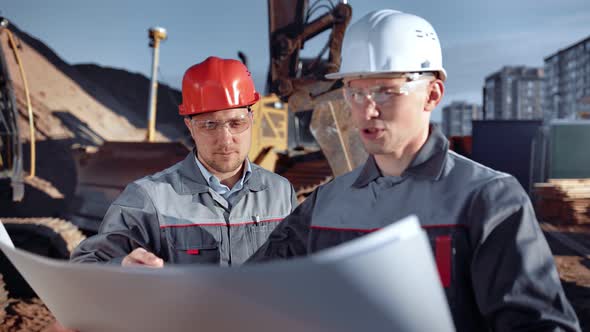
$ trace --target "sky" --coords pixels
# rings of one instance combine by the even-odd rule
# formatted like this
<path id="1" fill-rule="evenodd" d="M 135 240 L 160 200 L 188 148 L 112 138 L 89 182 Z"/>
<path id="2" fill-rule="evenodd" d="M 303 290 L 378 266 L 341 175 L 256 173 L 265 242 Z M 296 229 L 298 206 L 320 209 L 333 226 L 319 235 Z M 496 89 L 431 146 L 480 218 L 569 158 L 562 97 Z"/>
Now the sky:
<path id="1" fill-rule="evenodd" d="M 258 89 L 263 91 L 269 62 L 267 2 L 262 0 L 168 1 L 103 0 L 99 1 L 60 0 L 46 1 L 20 0 L 5 0 L 0 6 L 0 15 L 5 16 L 21 29 L 43 41 L 69 64 L 90 63 L 141 73 L 149 78 L 151 71 L 151 50 L 148 46 L 148 27 L 159 26 L 166 28 L 169 38 L 161 44 L 159 81 L 180 88 L 183 73 L 187 68 L 211 55 L 237 59 L 237 52 L 242 50 L 248 57 L 250 70 L 253 74 Z M 544 58 L 590 35 L 590 0 L 510 0 L 481 1 L 447 0 L 443 1 L 409 0 L 392 1 L 374 0 L 349 0 L 353 10 L 352 23 L 375 9 L 390 8 L 422 16 L 433 25 L 441 41 L 443 52 L 443 64 L 448 74 L 445 96 L 439 110 L 433 114 L 433 120 L 440 121 L 442 107 L 454 101 L 482 102 L 482 88 L 485 77 L 505 66 L 521 65 L 542 67 Z M 326 33 L 322 37 L 305 45 L 303 56 L 313 56 L 321 49 L 327 37 Z"/>

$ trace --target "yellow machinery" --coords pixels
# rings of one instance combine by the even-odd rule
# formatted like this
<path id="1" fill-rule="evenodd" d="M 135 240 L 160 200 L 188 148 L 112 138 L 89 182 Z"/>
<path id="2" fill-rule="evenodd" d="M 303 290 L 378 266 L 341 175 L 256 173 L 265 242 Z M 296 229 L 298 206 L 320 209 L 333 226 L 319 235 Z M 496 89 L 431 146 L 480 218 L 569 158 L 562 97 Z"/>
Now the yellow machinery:
<path id="1" fill-rule="evenodd" d="M 252 145 L 248 156 L 250 160 L 263 167 L 274 172 L 278 157 L 276 152 L 281 151 L 286 151 L 288 147 L 288 115 L 287 104 L 282 102 L 275 94 L 263 97 L 258 103 L 253 106 L 254 116 L 254 120 L 252 136 Z"/>

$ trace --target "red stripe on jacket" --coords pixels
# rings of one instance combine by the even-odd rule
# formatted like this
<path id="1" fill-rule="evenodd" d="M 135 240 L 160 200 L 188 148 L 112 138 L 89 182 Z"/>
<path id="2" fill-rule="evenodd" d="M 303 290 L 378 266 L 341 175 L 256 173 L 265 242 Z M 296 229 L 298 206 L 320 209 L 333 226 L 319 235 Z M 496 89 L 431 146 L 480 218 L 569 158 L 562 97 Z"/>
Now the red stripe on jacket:
<path id="1" fill-rule="evenodd" d="M 253 221 L 249 221 L 247 222 L 230 224 L 222 223 L 193 223 L 189 224 L 167 225 L 161 225 L 160 227 L 161 229 L 166 228 L 193 227 L 198 226 L 198 227 L 209 226 L 231 226 L 229 227 L 261 223 L 267 222 L 279 222 L 283 220 L 283 218 L 277 218 L 273 219 L 261 220 L 257 222 Z"/>

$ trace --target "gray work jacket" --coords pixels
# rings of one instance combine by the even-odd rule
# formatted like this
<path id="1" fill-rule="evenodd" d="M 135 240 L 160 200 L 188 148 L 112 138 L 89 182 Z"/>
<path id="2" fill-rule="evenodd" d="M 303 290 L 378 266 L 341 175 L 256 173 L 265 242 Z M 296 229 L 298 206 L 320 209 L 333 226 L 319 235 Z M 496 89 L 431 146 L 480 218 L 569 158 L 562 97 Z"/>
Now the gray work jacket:
<path id="1" fill-rule="evenodd" d="M 563 291 L 551 253 L 537 221 L 529 198 L 515 178 L 507 174 L 493 170 L 448 150 L 448 142 L 439 129 L 433 127 L 428 139 L 406 171 L 400 176 L 382 176 L 373 158 L 369 158 L 365 165 L 319 188 L 275 229 L 264 246 L 250 260 L 259 261 L 305 255 L 345 242 L 385 226 L 411 214 L 416 214 L 428 234 L 457 331 L 561 331 L 580 331 L 577 318 Z"/>
<path id="2" fill-rule="evenodd" d="M 75 262 L 111 262 L 118 263 L 135 248 L 142 247 L 162 258 L 168 263 L 210 263 L 222 265 L 241 264 L 260 247 L 277 224 L 297 206 L 297 200 L 292 185 L 284 178 L 253 164 L 251 177 L 244 183 L 243 189 L 231 196 L 229 202 L 209 186 L 197 166 L 193 151 L 184 160 L 161 172 L 148 176 L 129 184 L 108 210 L 100 227 L 98 234 L 82 242 L 72 253 L 71 260 Z"/>

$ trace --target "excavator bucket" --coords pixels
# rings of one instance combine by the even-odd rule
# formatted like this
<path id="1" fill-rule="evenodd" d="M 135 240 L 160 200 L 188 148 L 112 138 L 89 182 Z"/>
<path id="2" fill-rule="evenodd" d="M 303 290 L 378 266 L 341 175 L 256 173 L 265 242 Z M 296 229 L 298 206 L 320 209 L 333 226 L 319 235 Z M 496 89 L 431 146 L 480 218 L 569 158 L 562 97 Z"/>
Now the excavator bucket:
<path id="1" fill-rule="evenodd" d="M 110 205 L 128 184 L 147 175 L 161 171 L 184 159 L 190 150 L 180 142 L 122 142 L 108 141 L 99 147 L 74 147 L 73 152 L 77 173 L 77 184 L 75 196 L 72 204 L 70 220 L 87 234 L 92 234 L 97 232 L 101 221 Z"/>
<path id="2" fill-rule="evenodd" d="M 333 98 L 318 102 L 314 110 L 310 127 L 311 132 L 320 146 L 322 151 L 329 163 L 334 175 L 338 176 L 350 171 L 364 163 L 368 156 L 362 145 L 360 138 L 350 119 L 350 109 L 344 100 L 340 97 L 341 93 L 338 89 L 330 93 Z"/>

